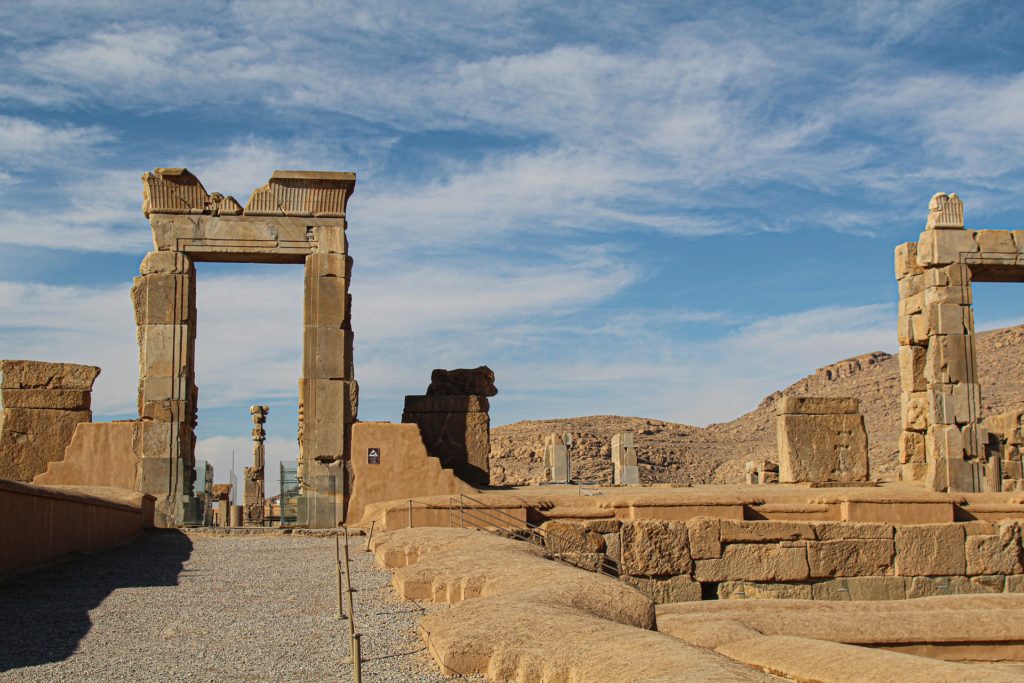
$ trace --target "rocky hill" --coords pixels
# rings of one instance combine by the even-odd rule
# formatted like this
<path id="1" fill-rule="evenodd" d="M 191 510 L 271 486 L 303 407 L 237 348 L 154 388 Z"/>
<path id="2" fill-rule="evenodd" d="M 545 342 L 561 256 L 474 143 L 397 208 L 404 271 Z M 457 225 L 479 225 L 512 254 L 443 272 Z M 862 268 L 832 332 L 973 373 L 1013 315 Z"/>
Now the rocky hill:
<path id="1" fill-rule="evenodd" d="M 891 479 L 898 477 L 897 444 L 900 428 L 900 391 L 898 357 L 881 352 L 873 352 L 834 363 L 778 392 L 768 395 L 755 410 L 730 422 L 698 427 L 637 417 L 597 416 L 522 422 L 494 428 L 491 435 L 491 482 L 495 485 L 518 485 L 543 481 L 543 439 L 548 433 L 574 434 L 573 470 L 574 478 L 603 483 L 611 483 L 610 438 L 617 431 L 631 430 L 636 432 L 642 482 L 683 484 L 736 483 L 742 479 L 743 466 L 746 461 L 764 458 L 775 459 L 775 403 L 784 395 L 859 397 L 869 437 L 872 478 Z M 982 386 L 982 415 L 1003 412 L 1024 403 L 1024 325 L 977 334 L 976 354 Z"/>

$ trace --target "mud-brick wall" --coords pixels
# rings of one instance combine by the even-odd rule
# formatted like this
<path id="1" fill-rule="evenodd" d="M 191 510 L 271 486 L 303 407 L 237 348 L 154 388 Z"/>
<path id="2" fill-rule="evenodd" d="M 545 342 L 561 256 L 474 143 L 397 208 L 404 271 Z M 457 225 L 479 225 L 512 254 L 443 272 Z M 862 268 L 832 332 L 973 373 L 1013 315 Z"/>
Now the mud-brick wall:
<path id="1" fill-rule="evenodd" d="M 842 600 L 897 599 L 968 593 L 1024 592 L 1024 554 L 1021 521 L 904 525 L 823 522 L 738 521 L 699 516 L 685 522 L 597 520 L 556 524 L 560 539 L 573 535 L 595 552 L 604 552 L 619 565 L 621 579 L 640 589 L 658 603 L 706 599 L 775 598 Z"/>

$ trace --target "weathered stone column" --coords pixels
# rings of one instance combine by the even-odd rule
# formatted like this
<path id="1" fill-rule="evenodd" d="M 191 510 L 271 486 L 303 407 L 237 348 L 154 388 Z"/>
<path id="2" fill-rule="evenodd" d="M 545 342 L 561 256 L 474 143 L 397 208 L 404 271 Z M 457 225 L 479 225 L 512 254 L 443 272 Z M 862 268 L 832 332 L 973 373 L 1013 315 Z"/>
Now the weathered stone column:
<path id="1" fill-rule="evenodd" d="M 263 425 L 266 421 L 269 410 L 268 406 L 253 405 L 250 409 L 254 426 L 252 432 L 254 453 L 253 454 L 253 466 L 245 468 L 245 486 L 244 491 L 245 519 L 246 525 L 260 526 L 264 523 L 265 483 L 265 454 L 264 445 L 266 434 Z"/>
<path id="2" fill-rule="evenodd" d="M 636 448 L 634 444 L 634 432 L 627 431 L 614 434 L 612 438 L 611 449 L 611 455 L 613 463 L 613 484 L 618 485 L 640 485 Z"/>
<path id="3" fill-rule="evenodd" d="M 973 314 L 971 306 L 971 263 L 981 250 L 979 240 L 985 231 L 964 230 L 963 204 L 955 194 L 938 193 L 931 199 L 926 227 L 918 243 L 906 243 L 896 247 L 896 271 L 900 295 L 898 329 L 900 353 L 902 435 L 899 448 L 904 480 L 922 480 L 933 490 L 968 491 L 980 490 L 987 438 L 980 417 L 980 390 L 975 371 Z M 1008 232 L 1009 254 L 1017 254 Z"/>
<path id="4" fill-rule="evenodd" d="M 141 458 L 140 490 L 157 497 L 156 508 L 159 526 L 168 526 L 181 521 L 184 501 L 191 495 L 194 459 L 194 436 L 197 390 L 194 383 L 195 331 L 195 268 L 190 258 L 182 252 L 149 252 L 144 259 L 132 290 L 140 352 L 138 405 L 140 420 L 140 442 L 135 450 Z"/>
<path id="5" fill-rule="evenodd" d="M 300 382 L 300 476 L 302 491 L 299 506 L 299 523 L 314 527 L 331 526 L 344 519 L 345 484 L 346 480 L 344 459 L 350 451 L 351 425 L 356 420 L 358 401 L 358 385 L 354 379 L 353 346 L 350 313 L 351 298 L 348 292 L 352 261 L 346 253 L 346 241 L 343 228 L 317 228 L 317 252 L 306 257 L 304 288 L 303 370 Z"/>

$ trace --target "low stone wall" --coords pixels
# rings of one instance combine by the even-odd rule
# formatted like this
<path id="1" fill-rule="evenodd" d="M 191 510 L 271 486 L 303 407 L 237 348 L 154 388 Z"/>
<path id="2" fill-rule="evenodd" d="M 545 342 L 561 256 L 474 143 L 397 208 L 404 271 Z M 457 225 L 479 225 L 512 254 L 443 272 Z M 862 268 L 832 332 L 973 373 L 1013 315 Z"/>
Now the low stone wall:
<path id="1" fill-rule="evenodd" d="M 602 519 L 574 522 L 552 522 L 545 526 L 561 539 L 573 538 L 573 548 L 605 554 L 619 565 L 621 579 L 645 593 L 657 604 L 705 599 L 780 598 L 831 600 L 885 600 L 969 593 L 1024 592 L 1024 549 L 1022 545 L 1022 522 L 1015 520 L 909 525 L 832 522 L 791 522 L 735 520 L 698 516 L 685 522 Z"/>
<path id="2" fill-rule="evenodd" d="M 35 476 L 45 471 L 49 463 L 61 462 L 78 424 L 91 421 L 91 392 L 93 384 L 100 371 L 98 367 L 71 364 L 21 360 L 0 360 L 0 479 L 28 482 Z"/>
<path id="3" fill-rule="evenodd" d="M 154 500 L 152 496 L 118 489 L 57 487 L 46 487 L 0 480 L 0 575 L 16 570 L 51 561 L 72 553 L 94 551 L 115 545 L 130 538 L 141 530 L 152 526 Z"/>

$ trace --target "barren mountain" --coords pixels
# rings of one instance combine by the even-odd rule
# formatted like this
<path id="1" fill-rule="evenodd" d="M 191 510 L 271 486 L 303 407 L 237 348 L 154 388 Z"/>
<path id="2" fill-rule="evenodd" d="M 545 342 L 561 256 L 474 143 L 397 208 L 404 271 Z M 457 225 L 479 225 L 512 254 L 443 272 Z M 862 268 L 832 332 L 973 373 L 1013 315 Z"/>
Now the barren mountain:
<path id="1" fill-rule="evenodd" d="M 518 485 L 543 481 L 543 438 L 550 433 L 573 433 L 572 465 L 574 478 L 601 483 L 611 483 L 610 438 L 615 432 L 635 430 L 642 483 L 669 483 L 686 485 L 705 483 L 735 483 L 741 481 L 744 463 L 759 458 L 776 459 L 775 426 L 775 403 L 783 396 L 859 397 L 868 433 L 872 478 L 897 479 L 897 445 L 900 428 L 900 383 L 897 357 L 879 351 L 836 362 L 763 399 L 757 409 L 730 422 L 698 427 L 637 417 L 593 416 L 541 421 L 525 421 L 494 428 L 491 435 L 491 482 L 495 485 Z M 1024 403 L 1024 325 L 977 334 L 976 353 L 982 387 L 982 415 L 1003 412 Z"/>

